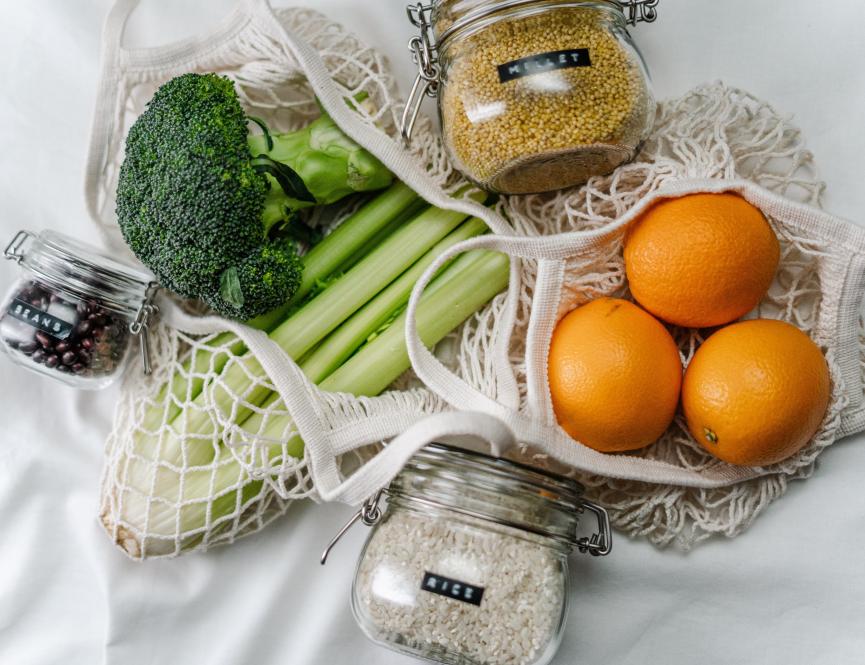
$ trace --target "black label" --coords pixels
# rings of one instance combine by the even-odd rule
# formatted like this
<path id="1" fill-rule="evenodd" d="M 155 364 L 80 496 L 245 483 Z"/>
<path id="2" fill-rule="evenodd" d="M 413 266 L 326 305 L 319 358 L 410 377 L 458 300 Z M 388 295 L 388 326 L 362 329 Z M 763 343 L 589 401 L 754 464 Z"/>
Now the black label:
<path id="1" fill-rule="evenodd" d="M 484 588 L 455 580 L 429 572 L 425 572 L 421 586 L 422 590 L 478 606 L 480 606 L 482 597 L 484 592 Z"/>
<path id="2" fill-rule="evenodd" d="M 585 48 L 568 49 L 544 53 L 526 57 L 499 65 L 498 70 L 500 82 L 503 83 L 534 74 L 555 70 L 579 67 L 590 67 L 591 63 L 589 49 Z"/>
<path id="3" fill-rule="evenodd" d="M 16 298 L 11 301 L 7 310 L 12 317 L 28 324 L 37 329 L 47 333 L 56 339 L 63 340 L 68 338 L 72 331 L 74 325 L 52 315 L 26 302 Z"/>

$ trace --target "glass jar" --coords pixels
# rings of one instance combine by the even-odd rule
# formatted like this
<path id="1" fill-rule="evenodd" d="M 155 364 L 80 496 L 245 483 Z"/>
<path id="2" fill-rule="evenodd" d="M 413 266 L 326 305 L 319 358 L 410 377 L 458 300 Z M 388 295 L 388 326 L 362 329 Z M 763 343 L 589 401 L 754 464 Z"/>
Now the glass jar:
<path id="1" fill-rule="evenodd" d="M 582 499 L 582 487 L 575 481 L 501 459 L 433 443 L 415 455 L 385 491 L 388 504 L 383 516 L 377 507 L 378 497 L 367 503 L 361 513 L 365 523 L 374 524 L 358 564 L 352 590 L 352 608 L 356 620 L 367 636 L 377 643 L 405 654 L 451 664 L 538 664 L 550 661 L 561 639 L 567 607 L 568 556 L 574 549 L 602 556 L 611 552 L 611 538 L 606 511 Z M 578 519 L 585 508 L 597 515 L 600 531 L 590 538 L 577 536 Z"/>
<path id="2" fill-rule="evenodd" d="M 109 385 L 123 370 L 132 337 L 140 336 L 145 369 L 148 373 L 146 333 L 149 317 L 156 311 L 152 301 L 156 287 L 149 276 L 61 233 L 46 231 L 36 235 L 20 230 L 5 250 L 6 258 L 17 261 L 24 272 L 10 288 L 0 310 L 0 345 L 12 360 L 32 370 L 80 388 L 97 389 Z"/>
<path id="3" fill-rule="evenodd" d="M 633 158 L 652 127 L 656 107 L 645 63 L 627 30 L 627 23 L 655 20 L 657 0 L 633 0 L 629 3 L 609 0 L 434 0 L 432 4 L 409 7 L 409 16 L 421 32 L 409 43 L 420 70 L 403 118 L 404 136 L 408 141 L 423 95 L 437 96 L 444 144 L 455 167 L 479 186 L 495 193 L 520 194 L 549 191 L 585 183 L 592 175 L 604 175 Z"/>

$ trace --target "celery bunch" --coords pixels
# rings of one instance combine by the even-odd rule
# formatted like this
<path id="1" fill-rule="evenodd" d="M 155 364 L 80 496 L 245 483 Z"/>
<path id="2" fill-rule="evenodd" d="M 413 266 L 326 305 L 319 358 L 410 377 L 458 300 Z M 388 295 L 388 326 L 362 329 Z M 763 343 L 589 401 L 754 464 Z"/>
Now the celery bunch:
<path id="1" fill-rule="evenodd" d="M 298 294 L 285 307 L 250 323 L 264 330 L 323 390 L 373 396 L 385 390 L 409 365 L 404 338 L 404 308 L 416 280 L 446 248 L 486 231 L 483 221 L 452 212 L 427 207 L 405 186 L 398 183 L 363 207 L 304 257 L 304 279 Z M 230 410 L 235 427 L 276 443 L 261 453 L 267 463 L 278 463 L 286 443 L 289 455 L 301 458 L 304 446 L 296 436 L 285 442 L 293 424 L 287 416 L 264 416 L 262 410 L 280 399 L 262 384 L 263 370 L 250 353 L 226 368 L 230 355 L 245 354 L 244 344 L 228 333 L 213 341 L 214 352 L 198 350 L 160 391 L 155 405 L 147 410 L 122 465 L 124 495 L 113 497 L 120 514 L 104 513 L 105 528 L 117 535 L 118 544 L 134 556 L 162 555 L 197 546 L 202 539 L 234 524 L 236 517 L 266 490 L 263 481 L 251 478 L 225 447 L 225 442 L 213 443 L 217 428 L 206 405 L 215 403 L 224 413 Z M 417 316 L 418 330 L 425 344 L 434 345 L 507 286 L 508 258 L 496 253 L 479 251 L 465 254 L 443 268 L 422 297 Z M 208 370 L 221 373 L 221 382 L 206 387 L 203 376 Z M 327 286 L 312 295 L 317 282 Z M 244 404 L 235 403 L 235 395 L 242 395 Z M 229 353 L 214 348 L 228 345 Z"/>

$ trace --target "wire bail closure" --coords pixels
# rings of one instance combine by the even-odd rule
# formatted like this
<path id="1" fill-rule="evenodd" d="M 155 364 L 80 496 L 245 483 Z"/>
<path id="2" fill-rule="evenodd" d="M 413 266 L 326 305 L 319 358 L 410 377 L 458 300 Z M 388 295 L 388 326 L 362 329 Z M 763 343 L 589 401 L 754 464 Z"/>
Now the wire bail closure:
<path id="1" fill-rule="evenodd" d="M 154 300 L 159 287 L 157 283 L 152 282 L 148 285 L 147 294 L 145 299 L 135 313 L 135 318 L 129 325 L 129 330 L 132 335 L 138 337 L 141 357 L 143 374 L 148 377 L 152 372 L 151 351 L 149 337 L 149 324 L 151 320 L 159 311 L 158 306 L 154 304 Z"/>
<path id="2" fill-rule="evenodd" d="M 587 510 L 593 513 L 597 520 L 598 530 L 591 535 L 577 538 L 576 534 L 568 543 L 583 554 L 587 553 L 593 556 L 606 556 L 612 552 L 612 532 L 608 513 L 604 507 L 582 499 L 580 511 Z M 382 495 L 388 492 L 387 488 L 382 488 L 364 502 L 359 510 L 353 514 L 326 546 L 320 557 L 320 564 L 325 565 L 329 554 L 342 537 L 360 520 L 367 527 L 375 526 L 382 519 L 382 512 L 379 505 Z M 466 509 L 460 509 L 433 501 L 414 499 L 420 503 L 431 505 L 470 517 L 518 529 L 520 526 Z M 541 535 L 546 535 L 541 531 L 533 531 Z"/>
<path id="3" fill-rule="evenodd" d="M 337 533 L 328 544 L 322 553 L 320 559 L 320 564 L 324 566 L 331 551 L 342 537 L 346 534 L 355 523 L 359 520 L 366 526 L 371 527 L 378 523 L 382 516 L 382 512 L 379 506 L 379 503 L 384 490 L 382 489 L 363 503 L 361 507 Z"/>
<path id="4" fill-rule="evenodd" d="M 579 538 L 575 541 L 575 545 L 580 553 L 588 553 L 593 556 L 605 556 L 611 553 L 612 547 L 611 527 L 608 512 L 602 506 L 583 500 L 582 507 L 590 511 L 596 516 L 598 524 L 598 531 L 594 533 L 589 537 L 583 537 Z"/>
<path id="5" fill-rule="evenodd" d="M 629 25 L 634 26 L 640 22 L 650 23 L 656 21 L 658 14 L 657 7 L 660 0 L 628 0 L 621 3 L 623 11 L 627 10 L 626 20 Z"/>
<path id="6" fill-rule="evenodd" d="M 424 97 L 437 98 L 440 83 L 440 69 L 436 44 L 431 19 L 433 4 L 419 3 L 405 7 L 410 23 L 419 29 L 419 34 L 409 40 L 408 47 L 412 54 L 412 59 L 419 69 L 405 106 L 400 123 L 400 133 L 406 147 L 410 146 L 412 134 Z"/>
<path id="7" fill-rule="evenodd" d="M 7 246 L 4 252 L 4 257 L 8 260 L 12 260 L 20 264 L 24 256 L 20 251 L 25 242 L 33 235 L 29 232 L 24 230 L 19 230 Z"/>

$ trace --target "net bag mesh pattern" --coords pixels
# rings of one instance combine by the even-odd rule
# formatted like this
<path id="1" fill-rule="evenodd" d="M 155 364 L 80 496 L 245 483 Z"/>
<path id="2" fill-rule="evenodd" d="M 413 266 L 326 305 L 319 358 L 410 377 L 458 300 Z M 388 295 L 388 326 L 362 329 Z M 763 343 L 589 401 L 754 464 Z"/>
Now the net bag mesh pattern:
<path id="1" fill-rule="evenodd" d="M 231 542 L 264 527 L 298 499 L 318 496 L 309 463 L 309 448 L 320 444 L 307 436 L 301 444 L 297 422 L 316 422 L 343 477 L 362 467 L 387 440 L 427 415 L 449 409 L 447 402 L 407 372 L 387 393 L 372 399 L 318 391 L 287 358 L 242 352 L 238 326 L 163 297 L 161 319 L 150 331 L 154 371 L 147 379 L 135 367 L 127 374 L 107 446 L 102 482 L 101 521 L 112 539 L 132 558 L 168 556 Z M 501 198 L 496 207 L 515 236 L 530 237 L 605 228 L 651 194 L 680 179 L 746 179 L 792 199 L 818 206 L 823 189 L 798 130 L 772 107 L 739 90 L 715 82 L 661 104 L 653 132 L 635 162 L 581 188 L 545 195 Z M 118 241 L 113 196 L 125 133 L 155 89 L 167 79 L 190 70 L 219 72 L 232 77 L 248 110 L 279 131 L 301 127 L 319 113 L 304 73 L 259 11 L 248 1 L 211 42 L 177 49 L 169 54 L 118 52 L 112 70 L 113 96 L 102 159 L 92 173 L 91 211 L 109 238 Z M 861 407 L 862 377 L 852 386 L 845 385 L 834 359 L 834 339 L 819 339 L 833 371 L 833 401 L 819 434 L 799 454 L 749 480 L 711 489 L 617 479 L 590 470 L 569 468 L 537 443 L 510 452 L 521 460 L 578 476 L 593 498 L 609 509 L 615 527 L 662 546 L 673 542 L 685 549 L 713 534 L 737 535 L 793 480 L 812 474 L 818 454 L 840 435 L 854 430 L 843 423 L 852 395 Z M 533 370 L 529 350 L 538 262 L 521 258 L 511 287 L 516 313 L 513 335 L 507 328 L 509 295 L 501 294 L 435 350 L 460 380 L 495 400 L 503 398 L 494 354 L 505 339 L 521 414 L 541 416 L 528 388 Z M 346 97 L 368 92 L 374 113 L 362 108 L 363 120 L 393 134 L 403 106 L 383 58 L 337 24 L 308 9 L 287 9 L 274 12 L 275 19 L 313 47 Z M 769 218 L 782 243 L 782 264 L 770 294 L 753 315 L 786 319 L 813 335 L 831 288 L 825 283 L 826 265 L 844 261 L 862 249 L 841 247 L 775 218 Z M 616 233 L 598 249 L 568 257 L 557 317 L 593 297 L 611 294 L 628 297 L 622 261 L 621 233 Z M 695 471 L 716 470 L 722 463 L 707 456 L 678 419 L 658 443 L 634 455 Z M 413 154 L 439 186 L 452 189 L 459 184 L 430 121 L 421 120 L 415 134 Z M 697 332 L 676 330 L 683 361 L 688 361 L 702 340 Z M 292 409 L 278 388 L 291 380 L 291 404 L 304 404 L 306 410 Z M 226 370 L 245 380 L 225 382 Z M 337 222 L 351 210 L 336 211 Z M 205 386 L 196 399 L 194 386 Z"/>
<path id="2" fill-rule="evenodd" d="M 168 313 L 208 314 L 199 305 L 161 300 L 163 319 L 149 330 L 153 372 L 147 379 L 134 367 L 126 376 L 106 451 L 102 482 L 101 520 L 119 546 L 134 558 L 173 555 L 189 549 L 207 548 L 258 530 L 286 511 L 292 500 L 315 496 L 307 464 L 292 437 L 297 433 L 288 410 L 279 398 L 262 407 L 246 399 L 257 389 L 272 393 L 277 390 L 254 357 L 239 350 L 236 337 L 222 327 L 225 322 L 214 317 L 200 318 L 195 326 L 171 325 Z M 169 67 L 146 52 L 137 54 L 139 64 L 123 66 L 114 110 L 116 128 L 105 150 L 108 157 L 91 200 L 105 236 L 118 248 L 124 247 L 113 214 L 117 177 L 123 154 L 123 138 L 158 86 L 185 71 L 215 71 L 233 79 L 244 107 L 277 132 L 303 127 L 320 114 L 315 98 L 296 62 L 288 58 L 268 26 L 241 12 L 228 20 L 230 38 L 212 48 L 177 56 Z M 316 48 L 347 99 L 365 91 L 370 102 L 357 108 L 367 122 L 394 132 L 401 108 L 382 56 L 321 14 L 307 9 L 276 10 L 275 17 Z M 405 387 L 378 398 L 360 398 L 314 391 L 322 417 L 334 430 L 372 419 L 381 414 L 396 415 L 406 424 L 444 408 L 444 403 L 408 376 L 398 382 Z M 428 121 L 420 122 L 416 150 L 443 187 L 458 184 Z M 238 393 L 223 380 L 231 369 L 247 376 L 244 393 Z M 334 224 L 352 212 L 351 203 L 344 210 L 328 211 Z M 185 385 L 187 392 L 166 393 L 164 385 Z M 196 401 L 192 389 L 197 383 L 209 386 Z M 228 409 L 218 406 L 216 395 L 229 394 Z M 240 414 L 253 415 L 242 428 Z"/>

